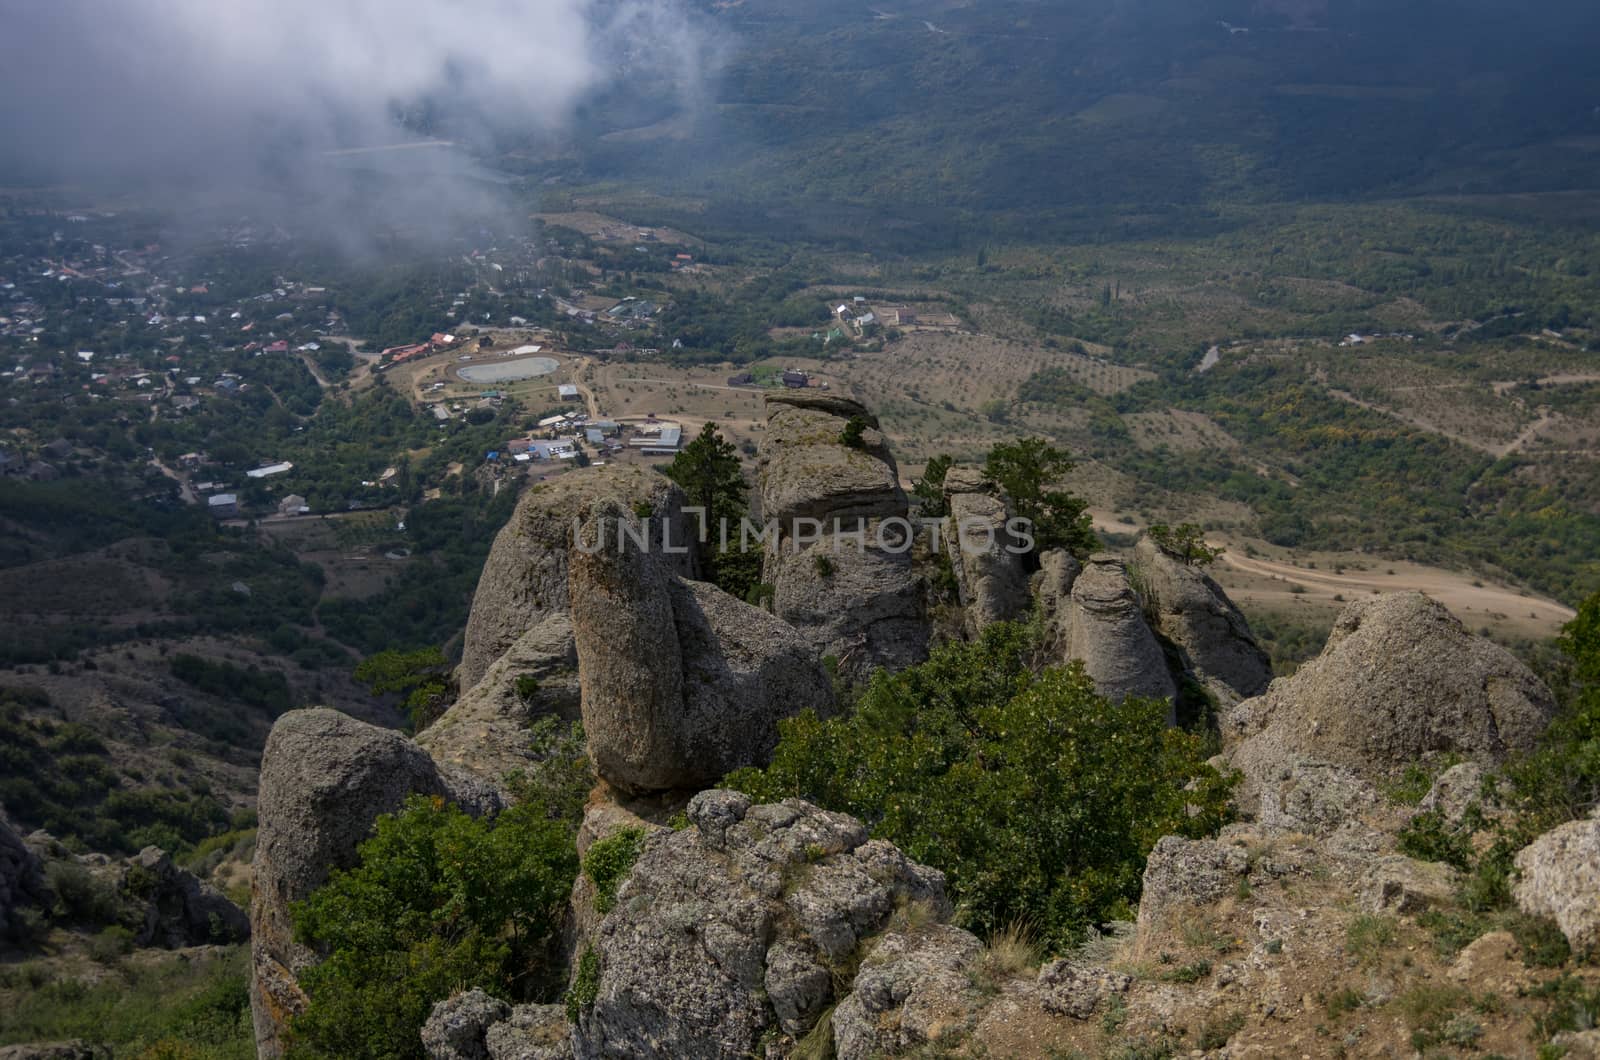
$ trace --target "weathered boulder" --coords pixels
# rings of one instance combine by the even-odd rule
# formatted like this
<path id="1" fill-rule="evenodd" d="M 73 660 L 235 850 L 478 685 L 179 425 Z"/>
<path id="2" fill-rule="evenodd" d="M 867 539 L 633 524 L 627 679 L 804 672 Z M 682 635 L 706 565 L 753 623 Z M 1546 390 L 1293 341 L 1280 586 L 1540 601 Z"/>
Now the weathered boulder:
<path id="1" fill-rule="evenodd" d="M 1529 670 L 1505 649 L 1472 635 L 1443 607 L 1420 593 L 1400 593 L 1352 603 L 1341 614 L 1321 655 L 1289 678 L 1274 681 L 1266 694 L 1240 704 L 1224 716 L 1224 734 L 1232 764 L 1245 774 L 1240 800 L 1248 808 L 1256 796 L 1305 764 L 1334 768 L 1364 780 L 1381 780 L 1431 754 L 1454 753 L 1484 763 L 1498 762 L 1511 752 L 1531 748 L 1555 709 L 1550 693 Z"/>
<path id="2" fill-rule="evenodd" d="M 57 1042 L 22 1044 L 0 1047 L 0 1060 L 111 1060 L 114 1051 L 108 1046 L 90 1043 L 80 1040 Z"/>
<path id="3" fill-rule="evenodd" d="M 297 983 L 297 974 L 316 960 L 316 954 L 293 939 L 290 908 L 324 882 L 332 869 L 352 867 L 357 845 L 367 836 L 377 815 L 397 810 L 411 793 L 443 796 L 476 813 L 499 806 L 499 794 L 473 777 L 438 768 L 424 751 L 398 733 L 364 724 L 338 712 L 321 708 L 293 711 L 279 718 L 268 737 L 262 760 L 258 801 L 259 827 L 253 869 L 253 896 L 250 921 L 252 949 L 251 1001 L 258 1055 L 264 1058 L 281 1056 L 283 1031 L 290 1017 L 304 1009 L 304 997 Z"/>
<path id="4" fill-rule="evenodd" d="M 1021 544 L 1013 541 L 1008 529 L 1009 512 L 1002 491 L 976 468 L 950 468 L 946 475 L 943 488 L 950 519 L 944 541 L 957 582 L 967 635 L 974 636 L 993 623 L 1013 620 L 1026 613 L 1031 604 L 1029 581 L 1022 554 L 1009 547 Z"/>
<path id="5" fill-rule="evenodd" d="M 766 553 L 763 579 L 774 587 L 773 610 L 802 636 L 816 657 L 835 659 L 840 673 L 850 680 L 863 680 L 879 667 L 896 671 L 926 660 L 929 632 L 923 593 L 914 572 L 910 552 L 880 547 L 875 536 L 879 523 L 868 527 L 864 549 L 849 535 L 826 535 L 822 540 L 797 548 L 793 538 Z"/>
<path id="6" fill-rule="evenodd" d="M 475 988 L 436 1004 L 421 1032 L 422 1043 L 429 1060 L 568 1060 L 572 1055 L 569 1031 L 564 1009 L 555 1005 L 510 1005 Z"/>
<path id="7" fill-rule="evenodd" d="M 1265 692 L 1272 678 L 1270 658 L 1257 644 L 1244 617 L 1217 583 L 1202 570 L 1172 558 L 1146 536 L 1136 545 L 1135 556 L 1141 591 L 1146 594 L 1145 609 L 1155 615 L 1157 630 L 1181 650 L 1186 664 L 1203 683 L 1231 700 L 1256 696 Z"/>
<path id="8" fill-rule="evenodd" d="M 1040 569 L 1031 580 L 1031 592 L 1037 599 L 1039 608 L 1045 621 L 1054 629 L 1060 631 L 1071 602 L 1072 589 L 1083 567 L 1072 554 L 1063 549 L 1053 549 L 1040 554 Z"/>
<path id="9" fill-rule="evenodd" d="M 122 884 L 123 892 L 145 905 L 143 921 L 135 933 L 135 946 L 173 949 L 198 945 L 239 943 L 249 936 L 250 925 L 247 915 L 214 887 L 173 863 L 163 850 L 150 845 L 128 861 Z"/>
<path id="10" fill-rule="evenodd" d="M 1132 981 L 1130 976 L 1090 964 L 1066 959 L 1056 959 L 1040 968 L 1036 983 L 1041 1006 L 1046 1012 L 1079 1020 L 1089 1019 L 1106 999 L 1127 992 Z"/>
<path id="11" fill-rule="evenodd" d="M 1514 896 L 1523 913 L 1553 917 L 1574 950 L 1581 954 L 1594 954 L 1600 946 L 1600 812 L 1588 818 L 1566 823 L 1544 834 L 1516 855 L 1515 862 L 1520 878 L 1514 889 Z"/>
<path id="12" fill-rule="evenodd" d="M 849 992 L 831 1014 L 837 1060 L 865 1060 L 923 1046 L 964 1028 L 981 1002 L 970 973 L 981 957 L 982 945 L 972 934 L 948 925 L 935 925 L 916 933 L 889 932 L 874 942 L 862 962 Z"/>
<path id="13" fill-rule="evenodd" d="M 473 989 L 436 1003 L 421 1031 L 423 1048 L 430 1060 L 487 1060 L 488 1054 L 484 1039 L 489 1026 L 509 1017 L 511 1006 L 479 989 Z"/>
<path id="14" fill-rule="evenodd" d="M 1450 767 L 1438 776 L 1418 807 L 1422 812 L 1437 812 L 1451 825 L 1460 824 L 1471 806 L 1481 799 L 1486 772 L 1481 764 L 1469 761 Z"/>
<path id="15" fill-rule="evenodd" d="M 810 648 L 793 629 L 767 612 L 740 602 L 710 584 L 684 581 L 632 542 L 623 541 L 594 552 L 576 551 L 571 559 L 571 598 L 582 695 L 582 711 L 591 760 L 600 776 L 625 791 L 688 789 L 711 783 L 735 768 L 766 762 L 777 740 L 776 722 L 809 707 L 827 713 L 832 707 L 831 683 Z"/>
<path id="16" fill-rule="evenodd" d="M 0 815 L 0 941 L 15 927 L 15 919 L 23 908 L 40 904 L 45 898 L 45 887 L 40 860 L 11 828 L 4 818 Z"/>
<path id="17" fill-rule="evenodd" d="M 501 784 L 507 775 L 532 765 L 536 757 L 524 730 L 540 716 L 553 714 L 574 721 L 580 716 L 580 694 L 575 644 L 570 613 L 552 612 L 513 643 L 472 688 L 464 692 L 437 721 L 417 735 L 416 742 L 438 762 L 460 767 L 494 784 Z M 530 679 L 535 685 L 531 695 L 524 692 Z"/>
<path id="18" fill-rule="evenodd" d="M 941 873 L 912 863 L 890 844 L 869 840 L 861 822 L 795 800 L 756 806 L 739 793 L 715 790 L 697 794 L 688 807 L 689 829 L 649 831 L 634 867 L 619 886 L 615 904 L 582 943 L 599 972 L 593 1003 L 583 1008 L 573 1039 L 580 1058 L 681 1056 L 742 1058 L 753 1053 L 763 1036 L 776 1028 L 802 1034 L 833 999 L 833 970 L 849 966 L 862 942 L 882 931 L 897 908 L 920 902 L 935 921 L 949 917 Z"/>
<path id="19" fill-rule="evenodd" d="M 883 436 L 874 427 L 864 432 L 861 448 L 847 446 L 840 440 L 851 416 L 870 416 L 862 406 L 843 398 L 830 399 L 830 407 L 802 406 L 782 396 L 767 402 L 768 426 L 759 457 L 760 509 L 764 519 L 779 523 L 786 537 L 793 532 L 796 519 L 815 519 L 831 530 L 832 521 L 904 516 L 909 505 L 898 480 L 898 471 Z"/>
<path id="20" fill-rule="evenodd" d="M 1249 855 L 1243 846 L 1223 840 L 1190 840 L 1177 836 L 1165 836 L 1157 842 L 1146 862 L 1137 925 L 1141 935 L 1163 928 L 1175 917 L 1183 916 L 1187 907 L 1211 904 L 1233 891 L 1250 870 Z"/>
<path id="21" fill-rule="evenodd" d="M 1080 661 L 1102 695 L 1115 699 L 1133 696 L 1174 699 L 1177 691 L 1162 650 L 1146 620 L 1122 559 L 1105 554 L 1093 555 L 1072 584 L 1070 603 L 1060 617 L 1063 651 L 1066 659 Z"/>
<path id="22" fill-rule="evenodd" d="M 457 678 L 463 693 L 470 691 L 517 641 L 548 617 L 568 610 L 568 560 L 575 524 L 588 519 L 598 506 L 624 511 L 644 523 L 653 552 L 679 574 L 695 574 L 690 555 L 664 552 L 663 544 L 681 547 L 689 543 L 699 527 L 682 513 L 683 495 L 677 486 L 654 470 L 634 465 L 611 464 L 572 471 L 526 489 L 511 518 L 497 536 L 480 578 L 469 616 Z"/>
<path id="23" fill-rule="evenodd" d="M 1361 882 L 1361 906 L 1369 913 L 1416 914 L 1436 905 L 1448 903 L 1453 897 L 1458 881 L 1458 874 L 1452 867 L 1441 863 L 1419 861 L 1399 854 L 1382 858 L 1368 869 Z"/>

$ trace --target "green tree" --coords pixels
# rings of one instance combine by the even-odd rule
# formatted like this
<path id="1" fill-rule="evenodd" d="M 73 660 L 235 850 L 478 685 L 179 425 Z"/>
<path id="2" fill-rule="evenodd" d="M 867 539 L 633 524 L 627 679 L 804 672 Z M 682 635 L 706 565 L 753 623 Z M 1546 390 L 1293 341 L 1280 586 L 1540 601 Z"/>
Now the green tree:
<path id="1" fill-rule="evenodd" d="M 716 423 L 707 423 L 696 438 L 681 451 L 664 470 L 665 474 L 683 489 L 692 505 L 703 507 L 713 536 L 722 519 L 735 520 L 745 512 L 747 489 L 736 447 L 721 436 Z"/>
<path id="2" fill-rule="evenodd" d="M 1203 530 L 1197 525 L 1192 523 L 1184 523 L 1175 527 L 1159 524 L 1152 525 L 1147 532 L 1151 540 L 1164 554 L 1191 566 L 1206 566 L 1211 564 L 1225 551 L 1221 547 L 1210 547 L 1206 542 Z"/>
<path id="3" fill-rule="evenodd" d="M 1036 627 L 997 623 L 973 643 L 945 645 L 920 667 L 874 677 L 853 715 L 823 722 L 809 712 L 780 724 L 781 740 L 768 769 L 738 771 L 723 783 L 766 801 L 795 795 L 864 819 L 876 836 L 897 844 L 907 855 L 945 871 L 964 924 L 981 934 L 1023 921 L 1051 945 L 1068 944 L 1096 921 L 1129 917 L 1139 896 L 1144 863 L 1154 843 L 1166 833 L 1195 837 L 1211 834 L 1225 822 L 1232 782 L 1207 765 L 1203 739 L 1167 726 L 1165 701 L 1130 699 L 1115 704 L 1099 696 L 1080 667 L 1037 669 L 1042 633 Z"/>
<path id="4" fill-rule="evenodd" d="M 327 955 L 300 978 L 310 1004 L 291 1024 L 291 1057 L 407 1058 L 423 1056 L 419 1031 L 435 1003 L 461 988 L 480 987 L 498 996 L 520 1000 L 553 994 L 551 951 L 578 866 L 570 823 L 553 819 L 539 803 L 520 804 L 491 819 L 476 819 L 441 800 L 412 796 L 401 813 L 379 817 L 374 835 L 360 846 L 358 867 L 334 873 L 328 883 L 292 909 L 296 937 Z"/>
<path id="5" fill-rule="evenodd" d="M 1545 732 L 1538 750 L 1509 768 L 1513 789 L 1532 818 L 1531 833 L 1582 815 L 1600 804 L 1600 592 L 1585 600 L 1556 643 L 1566 658 L 1568 670 L 1561 712 Z"/>
<path id="6" fill-rule="evenodd" d="M 922 478 L 914 483 L 913 494 L 918 501 L 922 515 L 929 518 L 941 518 L 949 514 L 943 492 L 943 484 L 947 473 L 954 463 L 953 457 L 944 454 L 930 458 L 926 463 Z"/>
<path id="7" fill-rule="evenodd" d="M 715 423 L 707 423 L 698 436 L 676 455 L 663 472 L 684 490 L 691 504 L 704 509 L 707 533 L 699 545 L 700 563 L 714 584 L 742 600 L 759 577 L 759 556 L 741 552 L 737 521 L 745 514 L 747 489 L 736 447 L 721 436 Z M 721 529 L 725 522 L 730 526 L 727 548 L 720 548 Z"/>
<path id="8" fill-rule="evenodd" d="M 402 707 L 408 714 L 414 731 L 422 730 L 442 713 L 444 700 L 451 690 L 450 663 L 439 648 L 431 647 L 408 652 L 389 650 L 372 655 L 359 664 L 354 671 L 355 679 L 367 686 L 372 695 L 399 694 L 403 696 Z"/>
<path id="9" fill-rule="evenodd" d="M 1084 501 L 1073 494 L 1055 487 L 1061 478 L 1076 466 L 1067 454 L 1055 448 L 1042 438 L 1028 438 L 1016 442 L 997 445 L 989 451 L 984 472 L 1008 495 L 1013 514 L 1030 521 L 1036 545 L 1034 554 L 1056 548 L 1065 548 L 1081 560 L 1099 547 Z"/>

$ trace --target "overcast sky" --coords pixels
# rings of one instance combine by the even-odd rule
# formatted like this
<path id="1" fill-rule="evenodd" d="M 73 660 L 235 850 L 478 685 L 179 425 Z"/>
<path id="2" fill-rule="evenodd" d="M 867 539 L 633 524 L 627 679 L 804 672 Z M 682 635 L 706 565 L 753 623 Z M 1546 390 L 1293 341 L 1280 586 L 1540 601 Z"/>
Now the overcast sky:
<path id="1" fill-rule="evenodd" d="M 294 183 L 308 160 L 334 149 L 393 143 L 408 137 L 393 119 L 393 107 L 428 97 L 448 103 L 468 136 L 475 128 L 557 129 L 580 99 L 615 75 L 618 46 L 633 37 L 649 48 L 694 49 L 693 33 L 667 2 L 608 3 L 602 16 L 596 0 L 0 0 L 0 149 L 7 172 L 93 183 L 141 180 L 184 188 Z"/>

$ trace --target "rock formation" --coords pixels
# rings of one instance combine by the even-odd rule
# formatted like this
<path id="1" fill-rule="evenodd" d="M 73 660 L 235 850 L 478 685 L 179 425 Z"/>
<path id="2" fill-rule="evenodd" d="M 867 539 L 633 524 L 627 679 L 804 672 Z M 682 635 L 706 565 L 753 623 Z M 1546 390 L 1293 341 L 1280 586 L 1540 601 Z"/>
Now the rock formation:
<path id="1" fill-rule="evenodd" d="M 1289 678 L 1274 681 L 1266 694 L 1238 705 L 1224 719 L 1224 739 L 1231 744 L 1230 761 L 1246 775 L 1241 801 L 1264 819 L 1277 819 L 1288 828 L 1309 809 L 1331 818 L 1348 817 L 1354 805 L 1334 805 L 1345 791 L 1351 800 L 1372 800 L 1363 789 L 1430 755 L 1452 753 L 1484 763 L 1497 763 L 1511 752 L 1531 748 L 1554 712 L 1553 698 L 1540 681 L 1505 649 L 1472 635 L 1442 606 L 1419 593 L 1399 593 L 1351 603 L 1339 617 L 1320 656 Z"/>
<path id="2" fill-rule="evenodd" d="M 135 946 L 175 949 L 187 946 L 243 942 L 250 934 L 248 916 L 212 886 L 174 864 L 164 851 L 152 845 L 128 861 L 122 884 L 124 893 L 144 904 L 144 918 L 135 932 Z"/>
<path id="3" fill-rule="evenodd" d="M 357 845 L 367 836 L 377 815 L 397 810 L 411 793 L 441 796 L 477 813 L 499 805 L 499 794 L 467 774 L 439 768 L 422 749 L 398 733 L 362 723 L 332 710 L 311 709 L 286 713 L 275 723 L 263 753 L 258 806 L 260 822 L 253 868 L 251 1005 L 259 1057 L 281 1056 L 283 1031 L 289 1018 L 305 1006 L 296 975 L 317 958 L 311 950 L 293 940 L 290 908 L 324 882 L 332 869 L 352 867 Z"/>
<path id="4" fill-rule="evenodd" d="M 583 942 L 599 965 L 594 1002 L 583 1009 L 573 1035 L 579 1058 L 680 1056 L 743 1058 L 769 1033 L 804 1034 L 835 999 L 834 973 L 852 966 L 861 946 L 887 927 L 896 910 L 915 903 L 935 922 L 950 915 L 941 874 L 908 861 L 893 845 L 869 839 L 861 822 L 794 800 L 757 807 L 737 792 L 703 791 L 689 805 L 687 830 L 652 830 L 612 909 Z M 840 1010 L 883 1014 L 880 994 Z M 862 974 L 871 979 L 873 966 L 864 961 Z M 968 935 L 961 948 L 977 947 Z"/>
<path id="5" fill-rule="evenodd" d="M 1524 912 L 1553 918 L 1575 952 L 1592 955 L 1600 950 L 1600 810 L 1588 818 L 1566 823 L 1541 836 L 1517 855 L 1515 861 L 1520 877 L 1514 892 L 1517 903 Z"/>
<path id="6" fill-rule="evenodd" d="M 1144 616 L 1139 598 L 1132 588 L 1124 562 L 1108 554 L 1093 555 L 1072 583 L 1069 601 L 1057 618 L 1064 659 L 1080 661 L 1102 695 L 1115 699 L 1134 696 L 1174 699 L 1177 690 L 1162 650 Z"/>
<path id="7" fill-rule="evenodd" d="M 977 469 L 954 467 L 947 472 L 943 487 L 950 520 L 944 542 L 958 586 L 967 635 L 975 636 L 985 627 L 996 622 L 1011 621 L 1025 615 L 1031 605 L 1029 582 L 1022 555 L 1006 549 L 1011 540 L 1007 531 L 1008 509 L 1000 490 Z"/>
<path id="8" fill-rule="evenodd" d="M 509 1005 L 476 988 L 438 1003 L 421 1031 L 423 1046 L 429 1060 L 570 1060 L 572 1052 L 565 1009 L 557 1005 Z"/>
<path id="9" fill-rule="evenodd" d="M 768 397 L 768 432 L 760 454 L 759 506 L 762 519 L 777 526 L 777 540 L 766 541 L 763 580 L 773 587 L 773 611 L 796 628 L 819 655 L 837 659 L 839 672 L 851 680 L 863 679 L 878 667 L 903 668 L 926 659 L 928 628 L 921 591 L 912 568 L 910 548 L 900 546 L 910 526 L 896 522 L 908 516 L 908 502 L 898 480 L 898 472 L 875 418 L 862 406 L 845 398 L 789 394 Z M 866 424 L 858 448 L 843 444 L 843 433 L 853 417 Z"/>
<path id="10" fill-rule="evenodd" d="M 1134 561 L 1146 611 L 1155 616 L 1156 630 L 1181 650 L 1186 667 L 1219 698 L 1230 702 L 1264 693 L 1272 678 L 1270 659 L 1255 642 L 1245 618 L 1220 587 L 1202 570 L 1173 559 L 1146 537 L 1137 544 Z"/>
<path id="11" fill-rule="evenodd" d="M 685 581 L 633 543 L 624 541 L 593 552 L 576 552 L 571 559 L 570 592 L 582 694 L 582 711 L 591 759 L 599 776 L 628 792 L 699 788 L 742 766 L 765 763 L 777 741 L 776 721 L 810 707 L 827 714 L 832 708 L 831 684 L 809 646 L 784 622 L 705 583 Z"/>
<path id="12" fill-rule="evenodd" d="M 496 538 L 480 579 L 469 616 L 457 678 L 463 693 L 472 689 L 518 640 L 549 617 L 569 610 L 568 561 L 575 521 L 586 520 L 598 506 L 617 508 L 643 519 L 651 536 L 652 552 L 667 558 L 664 537 L 676 548 L 690 543 L 699 528 L 682 515 L 683 495 L 675 484 L 650 468 L 618 464 L 575 470 L 526 489 L 512 516 Z M 674 553 L 678 574 L 695 574 L 688 555 Z"/>

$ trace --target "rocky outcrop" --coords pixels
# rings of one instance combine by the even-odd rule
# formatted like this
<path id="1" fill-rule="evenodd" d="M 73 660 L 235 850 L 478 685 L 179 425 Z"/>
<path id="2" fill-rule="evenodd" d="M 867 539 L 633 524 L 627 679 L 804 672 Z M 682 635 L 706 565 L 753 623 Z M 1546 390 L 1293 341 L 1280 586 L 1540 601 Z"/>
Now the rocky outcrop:
<path id="1" fill-rule="evenodd" d="M 1238 705 L 1224 717 L 1224 739 L 1232 745 L 1229 759 L 1245 776 L 1240 802 L 1266 816 L 1287 797 L 1326 802 L 1326 792 L 1314 795 L 1299 784 L 1288 785 L 1295 773 L 1319 775 L 1313 782 L 1329 789 L 1381 780 L 1430 755 L 1453 753 L 1483 763 L 1498 762 L 1511 752 L 1531 748 L 1554 711 L 1551 694 L 1530 671 L 1503 648 L 1469 634 L 1445 608 L 1420 593 L 1399 593 L 1351 603 L 1339 617 L 1322 653 L 1291 677 L 1273 682 L 1266 694 Z M 1295 824 L 1285 812 L 1284 826 Z"/>
<path id="2" fill-rule="evenodd" d="M 1469 761 L 1452 766 L 1438 776 L 1418 806 L 1419 811 L 1439 813 L 1451 827 L 1460 824 L 1471 807 L 1482 799 L 1487 772 L 1481 764 Z"/>
<path id="3" fill-rule="evenodd" d="M 767 398 L 767 433 L 759 456 L 761 513 L 764 519 L 777 521 L 789 532 L 797 519 L 814 519 L 830 525 L 833 519 L 872 519 L 906 515 L 907 501 L 899 482 L 897 468 L 876 420 L 864 406 L 845 398 L 808 398 L 776 395 Z M 840 440 L 849 420 L 857 416 L 867 423 L 859 448 L 844 445 Z"/>
<path id="4" fill-rule="evenodd" d="M 1448 865 L 1435 862 L 1422 862 L 1399 854 L 1380 858 L 1367 872 L 1361 883 L 1361 904 L 1368 913 L 1384 913 L 1415 914 L 1434 906 L 1448 903 L 1454 895 L 1459 881 L 1457 872 Z"/>
<path id="5" fill-rule="evenodd" d="M 873 943 L 862 961 L 850 991 L 831 1014 L 835 1053 L 838 1060 L 860 1060 L 896 1054 L 935 1042 L 948 1032 L 964 1027 L 982 1001 L 970 974 L 981 956 L 982 946 L 971 933 L 946 925 L 935 925 L 914 934 L 889 932 Z"/>
<path id="6" fill-rule="evenodd" d="M 1052 629 L 1061 630 L 1071 603 L 1072 589 L 1083 567 L 1072 554 L 1062 549 L 1053 549 L 1040 554 L 1040 569 L 1031 580 L 1031 592 L 1036 599 L 1042 616 Z"/>
<path id="7" fill-rule="evenodd" d="M 758 806 L 739 793 L 715 790 L 699 793 L 688 806 L 689 829 L 651 831 L 612 908 L 582 944 L 599 972 L 593 1002 L 582 1009 L 573 1040 L 580 1058 L 681 1056 L 741 1058 L 757 1052 L 756 1046 L 767 1033 L 803 1034 L 835 999 L 835 976 L 852 966 L 863 943 L 882 932 L 897 909 L 916 903 L 933 923 L 949 916 L 942 874 L 912 863 L 888 843 L 869 840 L 861 822 L 794 800 Z M 879 1003 L 871 972 L 855 985 Z"/>
<path id="8" fill-rule="evenodd" d="M 1575 952 L 1592 955 L 1600 949 L 1600 812 L 1590 818 L 1566 823 L 1541 836 L 1517 854 L 1515 862 L 1520 878 L 1514 889 L 1515 899 L 1524 913 L 1553 917 Z"/>
<path id="9" fill-rule="evenodd" d="M 1014 544 L 1007 527 L 1009 517 L 1006 502 L 998 487 L 974 468 L 951 468 L 944 479 L 944 496 L 950 517 L 944 543 L 956 578 L 967 634 L 974 637 L 984 628 L 996 622 L 1015 620 L 1027 612 L 1032 604 L 1028 576 L 1021 554 L 1007 547 Z"/>
<path id="10" fill-rule="evenodd" d="M 876 523 L 866 530 L 866 546 L 860 547 L 850 535 L 825 535 L 822 540 L 797 549 L 792 539 L 766 555 L 764 579 L 774 587 L 773 611 L 798 631 L 818 657 L 832 657 L 840 674 L 853 681 L 864 680 L 876 668 L 900 669 L 926 659 L 929 632 L 922 589 L 914 574 L 910 554 L 878 546 Z"/>
<path id="11" fill-rule="evenodd" d="M 417 743 L 439 761 L 473 772 L 491 783 L 500 784 L 510 773 L 528 768 L 536 760 L 524 729 L 538 717 L 551 714 L 574 721 L 580 716 L 580 693 L 575 642 L 569 612 L 552 612 L 525 633 L 436 722 L 417 735 Z"/>
<path id="12" fill-rule="evenodd" d="M 1177 691 L 1162 650 L 1146 620 L 1122 560 L 1104 553 L 1092 556 L 1080 574 L 1073 580 L 1069 603 L 1058 617 L 1063 656 L 1070 661 L 1080 661 L 1101 694 L 1115 700 L 1133 696 L 1174 699 Z"/>
<path id="13" fill-rule="evenodd" d="M 600 777 L 628 792 L 702 787 L 736 768 L 766 762 L 777 739 L 776 721 L 810 707 L 827 714 L 832 708 L 831 684 L 809 647 L 792 628 L 763 610 L 740 602 L 710 584 L 683 580 L 630 541 L 592 552 L 576 551 L 571 560 L 571 598 L 582 695 L 582 711 L 591 759 Z"/>
<path id="14" fill-rule="evenodd" d="M 598 507 L 619 509 L 643 520 L 653 551 L 683 575 L 696 573 L 687 554 L 667 554 L 661 546 L 668 541 L 677 548 L 691 542 L 691 522 L 682 516 L 683 495 L 676 485 L 652 469 L 620 464 L 576 470 L 527 488 L 509 521 L 496 538 L 474 595 L 457 676 L 461 690 L 468 693 L 523 636 L 552 616 L 569 610 L 567 562 L 575 523 L 587 520 Z"/>
<path id="15" fill-rule="evenodd" d="M 143 905 L 144 913 L 142 921 L 135 931 L 135 946 L 174 949 L 197 945 L 238 943 L 248 938 L 250 929 L 247 915 L 208 883 L 174 864 L 164 851 L 151 845 L 129 860 L 123 876 L 122 891 Z"/>
<path id="16" fill-rule="evenodd" d="M 1192 840 L 1167 835 L 1158 841 L 1146 860 L 1137 924 L 1142 935 L 1161 927 L 1176 917 L 1183 917 L 1186 907 L 1210 905 L 1234 890 L 1250 869 L 1248 852 L 1241 845 L 1221 840 Z"/>
<path id="17" fill-rule="evenodd" d="M 476 988 L 436 1004 L 421 1032 L 422 1043 L 429 1060 L 568 1060 L 572 1055 L 567 1019 L 562 1007 L 554 1005 L 509 1005 Z"/>
<path id="18" fill-rule="evenodd" d="M 378 815 L 397 810 L 411 793 L 441 796 L 477 813 L 499 805 L 498 793 L 473 777 L 436 766 L 426 752 L 396 732 L 367 725 L 333 710 L 313 709 L 288 712 L 275 723 L 263 753 L 258 802 L 260 822 L 253 868 L 253 894 L 250 923 L 252 948 L 251 1006 L 259 1057 L 281 1056 L 282 1034 L 289 1018 L 305 1006 L 296 977 L 317 955 L 293 939 L 290 907 L 325 881 L 331 869 L 352 867 L 356 850 Z"/>
<path id="19" fill-rule="evenodd" d="M 23 908 L 40 905 L 44 900 L 46 891 L 40 860 L 11 828 L 4 818 L 0 816 L 0 942 L 17 927 L 16 918 Z"/>
<path id="20" fill-rule="evenodd" d="M 761 518 L 776 527 L 777 537 L 766 541 L 762 580 L 773 587 L 773 612 L 798 629 L 819 657 L 832 657 L 847 680 L 862 680 L 880 666 L 898 670 L 926 659 L 928 632 L 923 593 L 912 568 L 907 501 L 886 442 L 869 411 L 849 399 L 828 396 L 779 395 L 768 398 L 768 429 L 759 460 Z M 862 432 L 859 446 L 845 445 L 842 439 L 850 419 L 858 417 L 868 425 Z"/>
<path id="21" fill-rule="evenodd" d="M 1180 649 L 1186 666 L 1204 684 L 1228 702 L 1265 693 L 1272 677 L 1270 659 L 1256 642 L 1243 615 L 1222 590 L 1203 570 L 1171 558 L 1146 536 L 1136 546 L 1134 561 L 1146 610 L 1155 616 L 1156 630 Z"/>
<path id="22" fill-rule="evenodd" d="M 114 1051 L 108 1046 L 90 1043 L 80 1040 L 15 1045 L 0 1047 L 0 1060 L 111 1060 Z"/>

